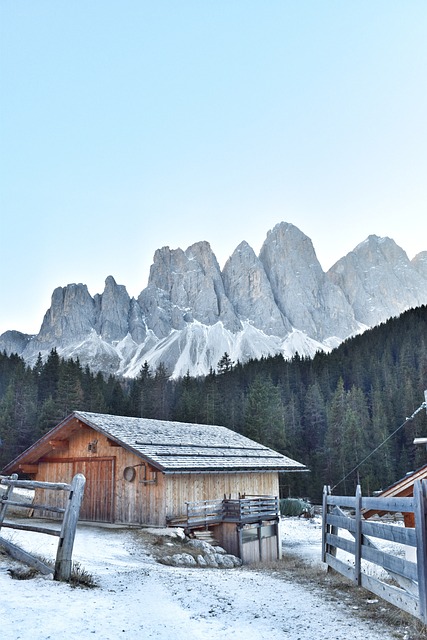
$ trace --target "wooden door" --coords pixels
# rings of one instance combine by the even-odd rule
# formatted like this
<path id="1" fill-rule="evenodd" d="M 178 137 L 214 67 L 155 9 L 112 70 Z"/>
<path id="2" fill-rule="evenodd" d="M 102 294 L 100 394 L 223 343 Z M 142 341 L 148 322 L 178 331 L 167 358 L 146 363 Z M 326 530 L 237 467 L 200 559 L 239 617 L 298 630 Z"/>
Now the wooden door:
<path id="1" fill-rule="evenodd" d="M 105 522 L 114 522 L 114 458 L 86 458 L 75 460 L 73 464 L 73 475 L 77 473 L 82 473 L 86 478 L 85 491 L 80 513 L 80 519 L 85 520 Z"/>

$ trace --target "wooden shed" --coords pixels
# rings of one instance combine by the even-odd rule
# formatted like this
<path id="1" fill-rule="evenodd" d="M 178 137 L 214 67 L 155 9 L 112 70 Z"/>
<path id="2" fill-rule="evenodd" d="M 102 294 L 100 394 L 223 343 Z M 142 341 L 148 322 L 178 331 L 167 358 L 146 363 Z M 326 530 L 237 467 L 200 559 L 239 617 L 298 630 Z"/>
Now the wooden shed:
<path id="1" fill-rule="evenodd" d="M 82 412 L 74 412 L 4 468 L 3 474 L 24 473 L 39 481 L 69 482 L 76 473 L 83 473 L 86 478 L 86 488 L 80 518 L 91 521 L 164 526 L 185 514 L 191 502 L 242 498 L 246 496 L 279 496 L 279 473 L 307 471 L 304 465 L 232 431 L 222 426 L 212 426 Z"/>
<path id="2" fill-rule="evenodd" d="M 412 497 L 414 494 L 414 485 L 417 480 L 427 480 L 427 465 L 423 465 L 423 466 L 414 471 L 408 473 L 402 478 L 394 483 L 384 490 L 377 494 L 377 497 L 389 498 L 394 497 Z M 415 527 L 414 513 L 403 513 L 405 527 Z M 374 510 L 364 511 L 363 515 L 366 519 L 376 515 L 382 516 L 386 512 L 379 512 Z"/>

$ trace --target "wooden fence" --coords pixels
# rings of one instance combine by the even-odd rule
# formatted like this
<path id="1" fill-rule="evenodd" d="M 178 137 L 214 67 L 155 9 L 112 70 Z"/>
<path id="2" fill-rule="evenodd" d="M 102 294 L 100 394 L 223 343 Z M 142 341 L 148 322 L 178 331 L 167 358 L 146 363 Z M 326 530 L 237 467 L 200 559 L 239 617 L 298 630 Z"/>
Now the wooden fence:
<path id="1" fill-rule="evenodd" d="M 13 557 L 34 567 L 44 574 L 53 573 L 55 580 L 66 581 L 70 579 L 72 567 L 72 553 L 77 523 L 84 491 L 85 477 L 81 474 L 75 475 L 70 484 L 18 480 L 18 475 L 14 474 L 8 477 L 0 476 L 0 484 L 6 487 L 4 494 L 0 496 L 0 527 L 36 532 L 59 537 L 55 565 L 54 569 L 0 536 L 0 543 Z M 56 529 L 24 523 L 5 521 L 6 512 L 8 507 L 16 507 L 47 511 L 63 514 L 62 525 L 60 529 Z M 13 500 L 13 490 L 17 488 L 65 491 L 69 493 L 66 508 L 55 507 L 44 504 L 27 503 Z"/>
<path id="2" fill-rule="evenodd" d="M 277 497 L 269 496 L 253 496 L 234 500 L 226 498 L 223 502 L 223 522 L 232 522 L 249 523 L 260 520 L 267 520 L 277 518 L 279 514 L 279 501 Z"/>
<path id="3" fill-rule="evenodd" d="M 205 527 L 222 522 L 223 514 L 223 500 L 205 500 L 203 501 L 187 502 L 186 507 L 187 511 L 186 516 L 186 528 L 192 529 L 191 528 L 203 526 Z"/>
<path id="4" fill-rule="evenodd" d="M 244 498 L 234 499 L 226 499 L 195 501 L 186 503 L 186 514 L 181 516 L 170 518 L 168 521 L 169 526 L 181 526 L 188 529 L 206 527 L 225 522 L 248 523 L 278 518 L 279 514 L 279 501 L 277 497 L 271 496 L 248 496 Z"/>
<path id="5" fill-rule="evenodd" d="M 322 558 L 328 566 L 387 601 L 427 623 L 427 481 L 417 481 L 414 486 L 414 496 L 402 498 L 396 497 L 385 498 L 363 497 L 358 486 L 355 497 L 331 495 L 329 489 L 325 486 L 323 496 Z M 373 511 L 381 513 L 413 513 L 415 518 L 415 528 L 407 528 L 378 521 L 364 520 L 363 511 Z M 386 552 L 373 543 L 371 538 L 402 544 L 402 553 L 408 548 L 416 549 L 416 562 Z M 372 564 L 384 569 L 393 580 L 393 584 L 372 575 Z M 347 554 L 351 565 L 336 556 L 338 550 Z M 340 535 L 340 530 L 348 532 L 350 536 Z"/>

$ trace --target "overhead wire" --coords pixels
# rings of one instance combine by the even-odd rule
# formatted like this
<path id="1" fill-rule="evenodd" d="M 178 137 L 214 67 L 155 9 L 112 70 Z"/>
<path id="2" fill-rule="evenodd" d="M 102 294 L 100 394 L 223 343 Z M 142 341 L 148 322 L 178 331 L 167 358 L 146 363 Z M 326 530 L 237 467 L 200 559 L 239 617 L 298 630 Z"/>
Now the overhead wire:
<path id="1" fill-rule="evenodd" d="M 404 422 L 398 427 L 381 443 L 374 449 L 360 462 L 350 471 L 337 483 L 331 488 L 331 492 L 351 475 L 362 465 L 402 428 L 409 422 L 413 420 L 416 415 L 422 410 L 425 409 L 427 410 L 427 401 L 425 401 L 415 410 L 411 416 L 406 418 Z"/>

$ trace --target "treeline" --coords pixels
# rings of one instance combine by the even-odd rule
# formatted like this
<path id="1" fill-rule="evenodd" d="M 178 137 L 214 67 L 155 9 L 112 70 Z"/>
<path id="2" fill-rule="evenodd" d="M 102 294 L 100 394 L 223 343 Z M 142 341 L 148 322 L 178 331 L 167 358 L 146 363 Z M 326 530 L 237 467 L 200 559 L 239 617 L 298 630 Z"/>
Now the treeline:
<path id="1" fill-rule="evenodd" d="M 319 353 L 312 359 L 296 356 L 288 362 L 280 356 L 252 360 L 244 364 L 232 362 L 228 354 L 224 354 L 215 370 L 202 379 L 187 375 L 178 380 L 171 380 L 163 364 L 152 371 L 146 362 L 136 379 L 126 380 L 95 374 L 75 360 L 62 360 L 54 349 L 44 363 L 40 358 L 34 367 L 29 367 L 16 355 L 0 354 L 0 468 L 74 410 L 79 410 L 200 423 L 224 425 L 306 464 L 311 473 L 285 474 L 282 479 L 282 494 L 319 499 L 324 483 L 336 487 L 336 493 L 352 493 L 358 480 L 365 494 L 386 487 L 409 471 L 427 462 L 426 450 L 413 445 L 414 436 L 427 436 L 427 421 L 425 410 L 399 429 L 422 403 L 427 383 L 427 306 L 408 311 L 400 316 L 345 342 L 329 354 Z"/>

